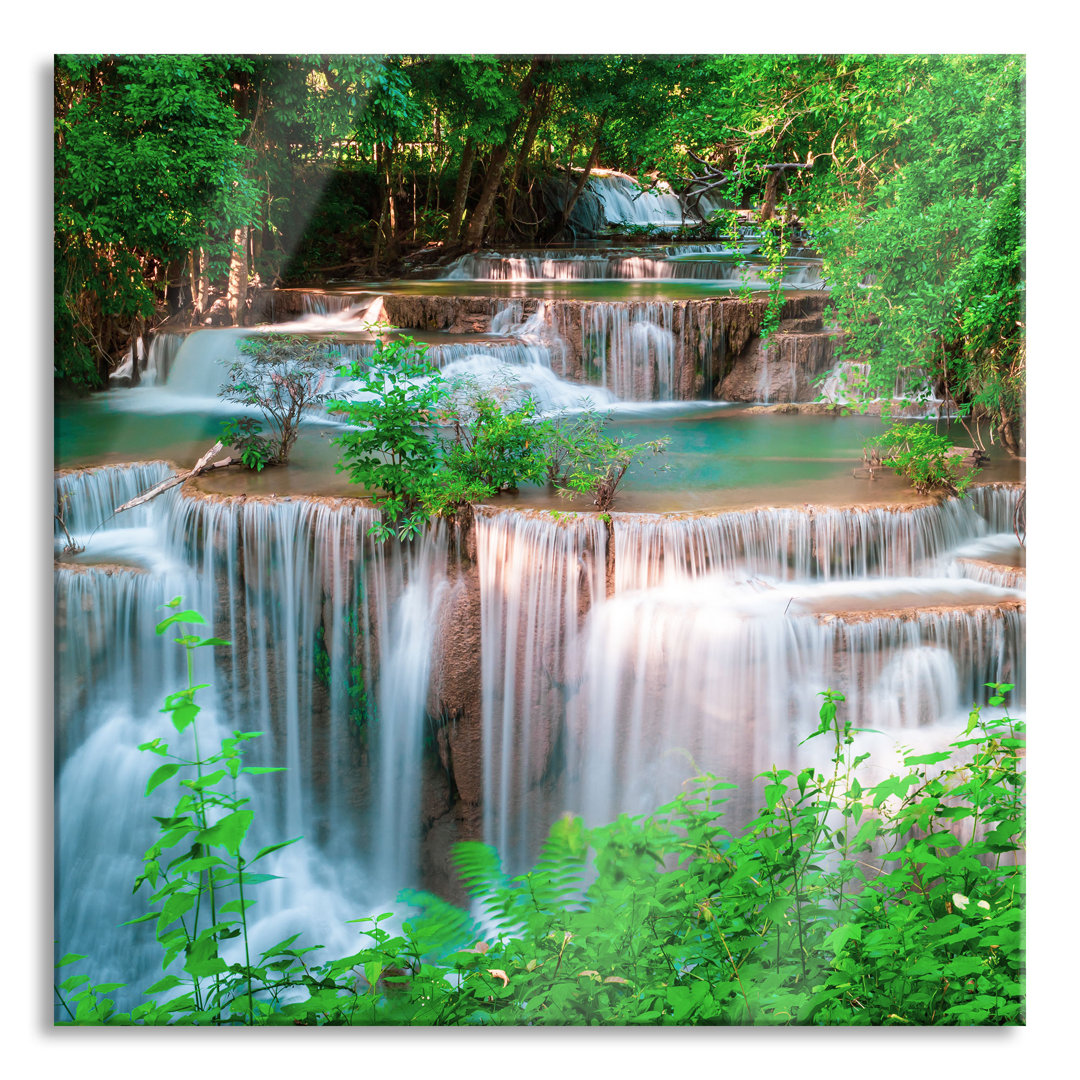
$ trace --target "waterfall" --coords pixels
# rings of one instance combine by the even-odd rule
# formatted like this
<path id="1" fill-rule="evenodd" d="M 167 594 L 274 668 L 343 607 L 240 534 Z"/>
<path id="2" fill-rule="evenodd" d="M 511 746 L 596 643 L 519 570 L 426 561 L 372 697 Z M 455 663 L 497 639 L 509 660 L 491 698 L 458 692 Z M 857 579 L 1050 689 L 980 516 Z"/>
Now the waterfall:
<path id="1" fill-rule="evenodd" d="M 908 575 L 972 538 L 987 534 L 987 523 L 970 500 L 948 499 L 939 504 L 898 509 L 884 507 L 822 508 L 767 508 L 711 514 L 673 515 L 612 514 L 615 549 L 615 591 L 638 589 L 719 570 L 777 578 L 848 578 L 872 575 Z"/>
<path id="2" fill-rule="evenodd" d="M 210 686 L 201 692 L 200 738 L 204 747 L 234 727 L 265 732 L 252 746 L 252 764 L 286 765 L 286 773 L 260 778 L 255 845 L 303 835 L 306 841 L 267 858 L 267 870 L 282 877 L 260 887 L 253 915 L 253 939 L 264 946 L 301 927 L 327 948 L 347 951 L 354 938 L 345 921 L 392 902 L 401 886 L 420 884 L 407 838 L 418 833 L 420 798 L 416 763 L 427 707 L 433 632 L 429 615 L 446 589 L 446 536 L 434 531 L 409 552 L 375 543 L 366 534 L 378 513 L 349 500 L 190 498 L 173 490 L 130 513 L 142 523 L 111 532 L 152 532 L 158 552 L 146 569 L 83 564 L 102 555 L 94 546 L 57 570 L 57 934 L 60 952 L 93 946 L 104 978 L 135 966 L 148 981 L 157 950 L 152 937 L 117 925 L 140 912 L 141 901 L 128 898 L 140 854 L 153 840 L 151 814 L 168 812 L 160 798 L 141 798 L 152 764 L 134 746 L 171 730 L 159 710 L 164 695 L 184 686 L 182 649 L 154 632 L 164 601 L 177 594 L 207 618 L 201 634 L 229 639 L 232 648 L 198 650 L 196 680 Z M 103 507 L 157 480 L 165 467 L 153 465 L 70 474 L 56 480 L 70 498 L 70 519 L 81 527 L 95 523 Z"/>
<path id="3" fill-rule="evenodd" d="M 58 507 L 62 505 L 64 522 L 77 541 L 85 545 L 91 532 L 102 528 L 113 529 L 146 528 L 160 509 L 148 503 L 114 516 L 116 508 L 171 476 L 174 472 L 165 462 L 147 462 L 131 465 L 71 471 L 57 475 L 54 481 L 54 498 Z M 58 545 L 65 539 L 59 522 L 54 522 L 54 536 Z M 175 498 L 176 492 L 163 497 Z"/>
<path id="4" fill-rule="evenodd" d="M 670 302 L 597 302 L 580 306 L 581 336 L 587 364 L 600 384 L 608 388 L 619 398 L 625 400 L 673 400 L 675 396 L 675 365 L 676 343 L 673 331 L 674 304 Z"/>
<path id="5" fill-rule="evenodd" d="M 989 531 L 993 533 L 1013 533 L 1017 509 L 1021 497 L 1026 490 L 1023 484 L 994 483 L 977 485 L 970 488 L 966 496 L 975 510 L 987 523 Z"/>
<path id="6" fill-rule="evenodd" d="M 575 664 L 581 644 L 580 626 L 584 611 L 604 597 L 606 563 L 606 529 L 596 516 L 569 515 L 557 521 L 548 513 L 505 511 L 475 518 L 481 609 L 483 772 L 483 833 L 512 864 L 526 858 L 548 823 L 529 813 L 530 794 L 541 785 L 552 764 L 567 698 L 578 675 Z"/>
<path id="7" fill-rule="evenodd" d="M 375 867 L 380 880 L 405 881 L 419 864 L 419 811 L 417 789 L 421 772 L 423 741 L 435 634 L 449 589 L 447 574 L 447 532 L 439 522 L 407 552 L 406 585 L 390 620 L 380 665 L 376 758 L 379 763 L 380 804 L 377 816 L 380 826 L 375 842 Z"/>
<path id="8" fill-rule="evenodd" d="M 183 650 L 153 632 L 164 602 L 175 595 L 207 617 L 202 634 L 225 637 L 233 646 L 197 652 L 203 748 L 235 728 L 259 730 L 250 763 L 287 766 L 286 773 L 254 778 L 254 845 L 305 837 L 265 860 L 278 879 L 260 886 L 251 924 L 256 948 L 303 929 L 305 941 L 344 954 L 355 944 L 346 920 L 391 907 L 400 888 L 420 884 L 423 836 L 429 726 L 439 710 L 444 676 L 433 660 L 472 650 L 478 673 L 460 682 L 450 768 L 476 772 L 481 830 L 514 870 L 526 866 L 554 817 L 567 809 L 598 822 L 656 806 L 699 768 L 723 774 L 746 788 L 729 804 L 736 817 L 751 810 L 753 778 L 765 768 L 818 760 L 797 746 L 816 725 L 817 693 L 828 686 L 847 695 L 845 716 L 893 741 L 942 746 L 990 681 L 1012 681 L 1024 701 L 1023 592 L 966 572 L 971 564 L 1019 558 L 1015 537 L 1000 528 L 1017 504 L 1019 488 L 1002 484 L 977 488 L 967 499 L 907 508 L 774 508 L 700 515 L 582 514 L 480 508 L 474 523 L 475 576 L 455 573 L 448 529 L 437 524 L 408 546 L 378 544 L 367 535 L 377 511 L 346 499 L 189 496 L 178 488 L 112 519 L 114 506 L 170 474 L 166 464 L 151 464 L 64 473 L 55 482 L 87 550 L 58 564 L 56 575 L 57 938 L 59 951 L 92 951 L 101 978 L 146 986 L 161 956 L 148 925 L 120 928 L 144 903 L 129 895 L 141 852 L 154 840 L 151 815 L 169 812 L 165 788 L 142 798 L 151 763 L 133 747 L 171 731 L 159 708 L 164 695 L 184 685 Z M 458 589 L 478 590 L 479 644 L 454 625 Z"/>
<path id="9" fill-rule="evenodd" d="M 716 245 L 686 245 L 693 249 L 710 249 L 706 252 L 669 247 L 656 252 L 631 249 L 610 249 L 604 252 L 546 251 L 527 251 L 508 253 L 486 252 L 461 256 L 445 268 L 440 275 L 441 280 L 470 281 L 680 280 L 714 281 L 728 287 L 747 286 L 754 289 L 768 288 L 763 264 L 752 261 L 741 261 L 731 249 Z M 783 277 L 784 284 L 792 289 L 824 288 L 820 262 L 812 260 L 787 262 Z"/>
<path id="10" fill-rule="evenodd" d="M 753 807 L 752 778 L 773 765 L 786 769 L 807 761 L 796 747 L 815 728 L 819 691 L 827 686 L 846 693 L 845 716 L 858 726 L 874 727 L 905 739 L 917 728 L 941 746 L 963 730 L 958 717 L 973 700 L 986 700 L 981 684 L 1002 677 L 1023 686 L 1023 614 L 999 603 L 1016 595 L 999 590 L 983 590 L 984 607 L 844 616 L 787 613 L 790 600 L 804 590 L 793 588 L 760 591 L 720 573 L 620 594 L 591 612 L 585 636 L 584 683 L 569 708 L 565 808 L 599 824 L 623 812 L 643 812 L 678 793 L 682 781 L 705 769 L 741 785 L 731 811 L 743 820 Z"/>

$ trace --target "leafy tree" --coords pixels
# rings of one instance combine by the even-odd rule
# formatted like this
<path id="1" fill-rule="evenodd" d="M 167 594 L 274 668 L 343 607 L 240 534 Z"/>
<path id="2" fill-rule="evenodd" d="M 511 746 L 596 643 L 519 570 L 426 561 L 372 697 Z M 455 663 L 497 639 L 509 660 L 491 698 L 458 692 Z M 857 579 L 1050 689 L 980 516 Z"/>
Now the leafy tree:
<path id="1" fill-rule="evenodd" d="M 591 496 L 598 512 L 605 513 L 612 508 L 618 490 L 630 469 L 650 456 L 663 453 L 670 441 L 668 437 L 637 444 L 628 443 L 628 436 L 610 436 L 605 430 L 611 421 L 610 415 L 588 412 L 583 417 L 559 429 L 553 440 L 555 452 L 552 456 L 548 475 L 554 482 L 561 472 L 559 493 L 570 498 L 579 493 Z"/>
<path id="2" fill-rule="evenodd" d="M 898 379 L 918 387 L 927 377 L 957 404 L 977 446 L 984 447 L 977 422 L 987 419 L 1011 453 L 1021 453 L 1024 362 L 1023 270 L 1024 262 L 1024 61 L 1018 56 L 769 56 L 709 58 L 694 72 L 685 107 L 669 129 L 673 143 L 682 142 L 721 174 L 717 189 L 775 231 L 801 220 L 824 257 L 832 303 L 843 332 L 839 356 L 870 363 L 869 393 L 891 395 Z M 675 153 L 665 167 L 672 176 L 682 168 Z"/>
<path id="3" fill-rule="evenodd" d="M 236 140 L 242 128 L 231 105 L 222 95 L 229 61 L 219 56 L 61 56 L 56 60 L 55 171 L 55 371 L 59 378 L 84 386 L 99 385 L 119 348 L 126 345 L 154 315 L 156 300 L 163 299 L 169 264 L 186 260 L 193 248 L 203 249 L 213 270 L 227 272 L 232 230 L 252 220 L 258 197 L 244 172 L 249 154 Z"/>
<path id="4" fill-rule="evenodd" d="M 441 445 L 437 429 L 439 413 L 447 394 L 445 380 L 426 360 L 414 341 L 406 337 L 390 342 L 381 342 L 368 362 L 355 361 L 339 370 L 339 374 L 361 381 L 359 391 L 349 397 L 337 397 L 329 401 L 331 411 L 344 417 L 354 429 L 332 440 L 342 448 L 342 458 L 336 470 L 348 472 L 351 481 L 380 494 L 378 501 L 384 520 L 372 528 L 381 539 L 397 533 L 402 539 L 416 534 L 428 517 L 425 508 L 440 463 Z"/>
<path id="5" fill-rule="evenodd" d="M 260 409 L 274 434 L 269 463 L 286 464 L 299 433 L 299 427 L 306 412 L 328 400 L 331 394 L 329 380 L 330 370 L 326 343 L 291 335 L 274 335 L 245 338 L 240 344 L 241 357 L 229 363 L 226 381 L 218 393 L 224 400 Z M 250 442 L 252 431 L 238 431 L 251 449 L 260 450 L 259 444 Z"/>

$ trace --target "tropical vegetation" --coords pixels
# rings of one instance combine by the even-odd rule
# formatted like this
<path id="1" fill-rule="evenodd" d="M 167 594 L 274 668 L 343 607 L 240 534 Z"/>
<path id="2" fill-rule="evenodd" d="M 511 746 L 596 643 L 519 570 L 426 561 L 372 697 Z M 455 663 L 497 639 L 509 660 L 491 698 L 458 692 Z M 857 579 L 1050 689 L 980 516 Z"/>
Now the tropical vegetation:
<path id="1" fill-rule="evenodd" d="M 698 210 L 698 194 L 725 199 L 740 223 L 755 226 L 767 249 L 780 254 L 796 240 L 811 242 L 823 256 L 843 355 L 870 364 L 868 389 L 892 392 L 898 379 L 913 389 L 930 381 L 961 415 L 979 449 L 991 438 L 1022 454 L 1025 374 L 1025 63 L 1017 55 L 768 55 L 705 56 L 60 56 L 56 63 L 56 375 L 64 387 L 98 386 L 139 334 L 183 309 L 194 322 L 244 322 L 249 287 L 350 269 L 372 274 L 500 241 L 545 242 L 562 234 L 591 171 L 602 165 L 631 173 L 644 187 L 666 182 L 683 194 L 688 234 L 717 229 Z"/>
<path id="2" fill-rule="evenodd" d="M 147 911 L 131 922 L 153 922 L 165 972 L 128 1011 L 115 1006 L 119 984 L 95 984 L 88 973 L 62 971 L 88 957 L 65 954 L 55 990 L 58 1023 L 99 1025 L 496 1025 L 685 1024 L 1004 1025 L 1024 1023 L 1024 725 L 1002 710 L 1010 685 L 994 685 L 986 709 L 976 706 L 949 749 L 929 754 L 902 750 L 900 768 L 865 771 L 867 736 L 843 717 L 844 695 L 825 690 L 815 737 L 827 740 L 830 766 L 764 772 L 763 805 L 744 828 L 732 828 L 724 807 L 734 785 L 706 774 L 657 811 L 591 829 L 569 816 L 553 826 L 537 865 L 521 876 L 504 873 L 496 850 L 476 842 L 459 844 L 453 860 L 474 901 L 471 913 L 430 894 L 406 890 L 399 898 L 413 910 L 358 919 L 356 952 L 329 958 L 297 932 L 253 956 L 246 917 L 268 875 L 254 865 L 302 838 L 290 838 L 252 851 L 244 845 L 258 809 L 238 785 L 239 778 L 282 771 L 244 764 L 244 750 L 259 733 L 235 731 L 215 748 L 200 747 L 192 653 L 230 643 L 196 633 L 204 618 L 174 597 L 156 632 L 174 632 L 188 659 L 188 686 L 167 698 L 163 709 L 177 734 L 141 744 L 161 762 L 148 774 L 146 793 L 174 783 L 179 799 L 144 855 L 134 890 L 147 892 Z"/>

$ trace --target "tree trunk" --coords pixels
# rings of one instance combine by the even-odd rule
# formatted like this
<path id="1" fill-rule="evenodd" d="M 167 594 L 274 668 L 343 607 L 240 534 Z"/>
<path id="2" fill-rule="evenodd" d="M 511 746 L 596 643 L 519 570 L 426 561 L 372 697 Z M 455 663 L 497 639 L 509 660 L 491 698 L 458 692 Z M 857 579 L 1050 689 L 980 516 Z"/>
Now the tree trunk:
<path id="1" fill-rule="evenodd" d="M 482 239 L 488 216 L 492 207 L 510 149 L 509 139 L 493 151 L 483 182 L 478 202 L 464 225 L 461 241 L 465 249 L 478 247 Z"/>
<path id="2" fill-rule="evenodd" d="M 242 327 L 245 323 L 248 290 L 248 262 L 247 255 L 249 226 L 245 225 L 233 232 L 233 246 L 230 262 L 227 304 L 233 325 Z"/>
<path id="3" fill-rule="evenodd" d="M 547 112 L 550 96 L 548 87 L 544 87 L 536 98 L 524 136 L 522 146 L 518 154 L 508 183 L 507 198 L 507 218 L 512 222 L 514 218 L 518 183 L 522 168 L 530 153 L 540 126 Z"/>
<path id="4" fill-rule="evenodd" d="M 476 144 L 474 139 L 468 138 L 465 145 L 455 187 L 454 199 L 449 213 L 448 230 L 448 240 L 452 243 L 456 242 L 459 238 L 469 184 L 476 151 Z"/>
<path id="5" fill-rule="evenodd" d="M 999 408 L 999 415 L 1000 421 L 999 432 L 1002 444 L 1010 456 L 1016 458 L 1021 457 L 1023 453 L 1023 443 L 1022 436 L 1018 437 L 1017 426 L 1012 417 L 1010 417 L 1002 404 Z"/>
<path id="6" fill-rule="evenodd" d="M 512 147 L 516 132 L 524 113 L 524 107 L 532 93 L 535 76 L 544 61 L 534 58 L 518 92 L 521 107 L 517 119 L 511 127 L 503 143 L 494 150 L 483 183 L 478 203 L 465 224 L 462 236 L 462 245 L 468 249 L 479 246 L 502 176 L 506 161 Z"/>
<path id="7" fill-rule="evenodd" d="M 584 170 L 578 179 L 574 189 L 564 206 L 557 225 L 553 235 L 556 239 L 560 237 L 570 218 L 573 209 L 578 199 L 584 190 L 592 170 L 596 167 L 599 161 L 600 146 L 604 121 L 603 116 L 598 126 L 597 135 L 593 148 Z"/>
<path id="8" fill-rule="evenodd" d="M 192 306 L 191 319 L 192 323 L 196 321 L 201 312 L 199 305 L 200 298 L 199 285 L 199 276 L 196 269 L 197 260 L 196 251 L 193 249 L 188 256 L 188 268 L 190 277 L 191 297 Z"/>
<path id="9" fill-rule="evenodd" d="M 199 265 L 198 288 L 197 296 L 198 300 L 197 310 L 200 317 L 206 314 L 209 304 L 209 284 L 208 279 L 209 259 L 205 249 L 199 248 Z"/>

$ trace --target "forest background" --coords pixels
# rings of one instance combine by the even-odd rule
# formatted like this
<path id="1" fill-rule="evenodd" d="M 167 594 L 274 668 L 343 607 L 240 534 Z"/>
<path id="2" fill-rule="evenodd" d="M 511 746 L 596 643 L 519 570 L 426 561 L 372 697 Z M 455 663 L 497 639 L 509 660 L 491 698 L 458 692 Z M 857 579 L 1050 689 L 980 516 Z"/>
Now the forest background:
<path id="1" fill-rule="evenodd" d="M 51 574 L 44 537 L 51 459 L 52 201 L 52 56 L 58 52 L 203 50 L 276 53 L 325 49 L 329 38 L 338 52 L 663 52 L 1010 51 L 1027 53 L 1029 89 L 1029 323 L 1033 363 L 1028 397 L 1033 525 L 1042 538 L 1032 545 L 1031 715 L 1044 721 L 1032 727 L 1031 787 L 1030 1028 L 1015 1032 L 959 1032 L 931 1041 L 919 1033 L 829 1032 L 822 1047 L 810 1032 L 775 1032 L 677 1033 L 673 1044 L 650 1032 L 580 1032 L 540 1040 L 526 1032 L 505 1032 L 494 1045 L 482 1045 L 486 1032 L 410 1033 L 407 1051 L 410 1074 L 437 1067 L 442 1076 L 471 1075 L 483 1067 L 519 1068 L 572 1060 L 577 1070 L 624 1066 L 629 1075 L 706 1067 L 793 1067 L 806 1077 L 830 1075 L 841 1067 L 867 1068 L 876 1076 L 906 1075 L 914 1068 L 1008 1076 L 1023 1059 L 1030 1070 L 1058 1055 L 1057 1040 L 1067 1038 L 1072 966 L 1059 946 L 1066 939 L 1076 873 L 1066 838 L 1073 784 L 1050 764 L 1075 757 L 1077 739 L 1069 705 L 1076 692 L 1069 684 L 1071 595 L 1051 574 L 1067 581 L 1070 538 L 1068 419 L 1052 406 L 1074 400 L 1075 382 L 1069 352 L 1071 258 L 1067 243 L 1076 150 L 1069 123 L 1072 28 L 1053 5 L 963 4 L 908 3 L 901 12 L 837 3 L 824 10 L 778 2 L 766 12 L 721 12 L 711 5 L 684 4 L 676 11 L 586 10 L 579 5 L 547 3 L 541 13 L 477 3 L 447 11 L 422 2 L 387 12 L 341 9 L 291 14 L 286 7 L 195 13 L 113 3 L 106 21 L 102 11 L 62 2 L 14 21 L 15 43 L 5 76 L 10 112 L 7 194 L 12 231 L 5 277 L 9 297 L 31 295 L 30 309 L 19 313 L 8 354 L 24 402 L 11 409 L 7 450 L 17 510 L 4 547 L 11 567 L 33 567 L 33 573 L 14 573 L 2 646 L 15 705 L 10 711 L 8 887 L 5 909 L 14 965 L 5 986 L 5 1016 L 13 1053 L 40 1055 L 49 1071 L 75 1067 L 90 1077 L 131 1075 L 148 1049 L 120 1033 L 51 1033 L 45 982 L 50 966 L 51 816 Z M 310 1067 L 311 1046 L 278 1038 L 248 1047 L 231 1038 L 221 1047 L 164 1048 L 169 1059 L 156 1074 L 178 1076 L 196 1066 L 196 1053 L 214 1052 L 216 1069 L 273 1055 L 277 1070 Z M 391 1032 L 358 1045 L 337 1039 L 318 1048 L 320 1067 L 362 1061 L 366 1069 L 401 1058 L 404 1037 Z M 15 147 L 29 148 L 24 162 L 15 157 Z"/>

